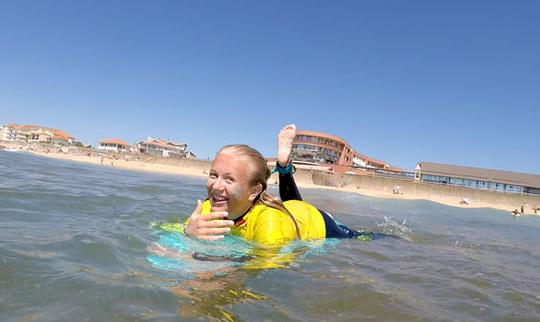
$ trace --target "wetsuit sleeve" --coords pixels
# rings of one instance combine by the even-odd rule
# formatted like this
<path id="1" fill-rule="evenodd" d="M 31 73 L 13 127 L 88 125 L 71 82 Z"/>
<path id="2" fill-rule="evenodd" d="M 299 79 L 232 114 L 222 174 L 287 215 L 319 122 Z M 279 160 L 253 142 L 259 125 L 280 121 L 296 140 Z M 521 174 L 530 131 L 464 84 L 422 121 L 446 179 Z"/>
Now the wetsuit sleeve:
<path id="1" fill-rule="evenodd" d="M 294 200 L 298 200 L 302 201 L 303 200 L 298 189 L 296 184 L 292 173 L 283 174 L 279 173 L 279 191 L 280 197 L 282 201 Z M 275 165 L 278 167 L 280 165 Z"/>

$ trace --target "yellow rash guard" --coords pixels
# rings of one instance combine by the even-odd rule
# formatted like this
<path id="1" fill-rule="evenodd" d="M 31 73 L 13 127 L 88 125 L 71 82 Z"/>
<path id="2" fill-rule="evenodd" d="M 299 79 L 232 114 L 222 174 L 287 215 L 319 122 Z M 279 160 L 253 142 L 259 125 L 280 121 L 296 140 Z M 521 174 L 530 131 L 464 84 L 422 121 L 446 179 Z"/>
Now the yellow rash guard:
<path id="1" fill-rule="evenodd" d="M 286 267 L 304 250 L 295 250 L 285 253 L 280 252 L 281 247 L 290 241 L 297 239 L 295 225 L 291 218 L 280 210 L 261 204 L 255 204 L 231 229 L 231 234 L 242 237 L 249 241 L 253 241 L 264 247 L 257 247 L 249 252 L 254 257 L 243 265 L 243 269 L 262 269 Z M 323 243 L 327 232 L 322 214 L 313 206 L 303 201 L 291 200 L 284 202 L 284 205 L 295 218 L 299 226 L 301 240 L 319 240 Z M 160 224 L 159 229 L 166 231 L 183 233 L 185 226 L 189 223 L 189 218 L 182 224 L 176 223 Z M 208 215 L 211 211 L 210 203 L 207 199 L 201 207 L 201 215 Z"/>
<path id="2" fill-rule="evenodd" d="M 296 239 L 296 229 L 293 221 L 288 215 L 277 209 L 258 203 L 249 210 L 231 229 L 231 235 L 239 236 L 251 241 L 266 245 L 281 245 Z M 284 201 L 284 205 L 295 218 L 299 226 L 301 240 L 313 240 L 324 239 L 326 234 L 325 222 L 320 212 L 313 206 L 305 202 L 296 200 Z M 201 214 L 204 215 L 211 212 L 211 206 L 208 200 L 202 204 Z"/>

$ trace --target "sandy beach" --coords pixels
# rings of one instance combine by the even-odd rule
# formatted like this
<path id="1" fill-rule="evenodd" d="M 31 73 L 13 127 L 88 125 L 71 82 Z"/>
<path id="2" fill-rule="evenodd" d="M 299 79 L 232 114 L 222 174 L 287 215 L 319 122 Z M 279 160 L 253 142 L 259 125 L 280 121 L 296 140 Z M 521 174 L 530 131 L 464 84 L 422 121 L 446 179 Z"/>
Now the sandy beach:
<path id="1" fill-rule="evenodd" d="M 63 153 L 47 153 L 35 151 L 28 151 L 28 152 L 41 156 L 57 159 L 88 163 L 105 167 L 110 167 L 125 170 L 150 172 L 177 175 L 183 175 L 205 177 L 210 167 L 210 162 L 204 162 L 198 167 L 192 167 L 164 164 L 151 161 L 129 160 L 130 159 L 120 158 L 116 159 L 111 157 L 92 156 L 67 154 Z"/>
<path id="2" fill-rule="evenodd" d="M 518 211 L 518 216 L 522 214 L 536 214 L 533 209 L 540 207 L 540 196 L 496 193 L 459 187 L 434 185 L 394 179 L 365 176 L 326 174 L 303 170 L 297 170 L 295 177 L 297 183 L 300 187 L 322 189 L 327 189 L 355 193 L 372 197 L 408 200 L 414 200 L 423 199 L 454 207 L 473 208 L 491 208 L 509 211 Z M 174 175 L 206 177 L 212 163 L 208 160 L 172 159 L 115 154 L 111 153 L 105 154 L 90 150 L 82 150 L 65 149 L 63 153 L 61 149 L 53 150 L 33 147 L 13 146 L 8 148 L 26 151 L 40 156 L 57 159 L 88 163 L 100 166 L 132 171 L 141 171 Z M 277 184 L 277 175 L 275 174 L 269 179 L 269 184 Z"/>

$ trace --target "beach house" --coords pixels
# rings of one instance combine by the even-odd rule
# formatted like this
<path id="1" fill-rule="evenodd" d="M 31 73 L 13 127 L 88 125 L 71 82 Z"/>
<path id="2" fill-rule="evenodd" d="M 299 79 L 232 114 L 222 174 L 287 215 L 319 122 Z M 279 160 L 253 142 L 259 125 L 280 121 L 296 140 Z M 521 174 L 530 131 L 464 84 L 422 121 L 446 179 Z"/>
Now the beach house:
<path id="1" fill-rule="evenodd" d="M 61 130 L 52 128 L 54 129 L 50 129 L 53 133 L 53 135 L 50 141 L 50 143 L 58 145 L 70 145 L 74 142 L 74 137 L 73 137 L 67 133 Z"/>
<path id="2" fill-rule="evenodd" d="M 123 140 L 116 138 L 112 138 L 108 139 L 104 139 L 100 141 L 98 146 L 97 149 L 100 150 L 118 152 L 128 152 L 129 148 L 129 143 Z"/>
<path id="3" fill-rule="evenodd" d="M 179 157 L 183 158 L 188 157 L 195 157 L 191 152 L 187 151 L 187 143 L 179 143 L 168 140 L 152 138 L 153 137 L 148 137 L 147 140 L 137 142 L 137 147 L 140 153 L 144 153 L 164 157 Z"/>

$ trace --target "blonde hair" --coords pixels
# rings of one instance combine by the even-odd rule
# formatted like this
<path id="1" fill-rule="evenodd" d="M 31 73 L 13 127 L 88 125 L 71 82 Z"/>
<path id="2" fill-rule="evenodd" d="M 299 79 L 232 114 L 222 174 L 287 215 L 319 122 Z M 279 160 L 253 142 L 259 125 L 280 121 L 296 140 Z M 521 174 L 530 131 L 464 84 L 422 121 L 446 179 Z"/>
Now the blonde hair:
<path id="1" fill-rule="evenodd" d="M 227 145 L 221 148 L 217 154 L 227 151 L 235 152 L 237 156 L 246 158 L 250 161 L 251 167 L 249 182 L 250 187 L 254 187 L 259 183 L 262 187 L 262 191 L 252 204 L 254 205 L 258 203 L 277 209 L 288 215 L 294 223 L 298 240 L 301 239 L 300 229 L 297 221 L 290 211 L 286 208 L 281 200 L 267 192 L 267 182 L 271 175 L 271 171 L 268 167 L 266 161 L 259 151 L 245 144 L 237 144 L 233 145 Z"/>

